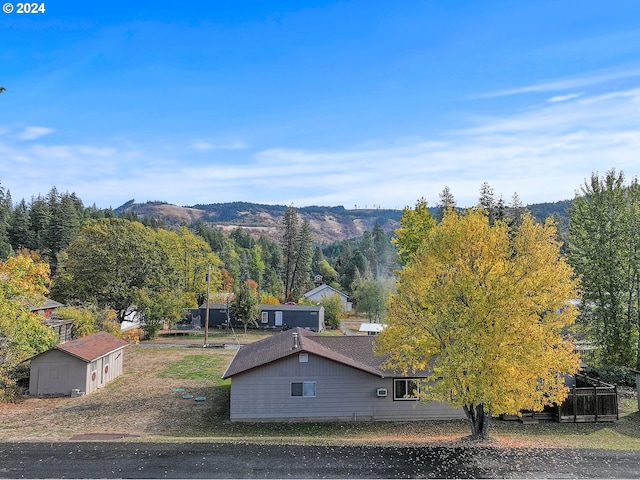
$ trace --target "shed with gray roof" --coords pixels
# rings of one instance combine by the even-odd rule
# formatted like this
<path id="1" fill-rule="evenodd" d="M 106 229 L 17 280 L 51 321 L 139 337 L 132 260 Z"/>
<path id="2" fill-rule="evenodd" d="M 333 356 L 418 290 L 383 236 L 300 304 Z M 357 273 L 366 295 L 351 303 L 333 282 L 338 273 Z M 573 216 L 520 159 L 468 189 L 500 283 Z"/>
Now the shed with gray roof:
<path id="1" fill-rule="evenodd" d="M 231 396 L 230 417 L 232 421 L 348 421 L 451 419 L 466 418 L 463 411 L 448 404 L 439 402 L 421 403 L 413 394 L 420 376 L 404 377 L 383 369 L 384 357 L 374 356 L 372 336 L 322 336 L 300 328 L 294 328 L 240 348 L 222 378 L 231 378 Z"/>
<path id="2" fill-rule="evenodd" d="M 103 386 L 123 373 L 123 350 L 129 343 L 104 331 L 60 344 L 53 348 L 31 358 L 29 389 L 30 395 L 70 395 L 75 392 L 84 392 L 89 393 Z"/>

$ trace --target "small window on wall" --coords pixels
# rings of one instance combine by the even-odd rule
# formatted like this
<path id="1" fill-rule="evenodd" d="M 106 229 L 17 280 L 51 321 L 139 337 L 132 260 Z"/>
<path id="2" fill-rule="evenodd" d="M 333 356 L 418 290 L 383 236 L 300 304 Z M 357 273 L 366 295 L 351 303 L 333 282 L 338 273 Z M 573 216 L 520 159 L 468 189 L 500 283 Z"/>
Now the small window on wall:
<path id="1" fill-rule="evenodd" d="M 261 323 L 263 324 L 267 324 L 268 322 L 268 312 L 261 312 Z"/>
<path id="2" fill-rule="evenodd" d="M 394 400 L 419 400 L 419 379 L 394 379 Z"/>
<path id="3" fill-rule="evenodd" d="M 299 356 L 299 362 L 302 363 L 307 363 L 309 360 L 308 353 L 300 353 Z"/>
<path id="4" fill-rule="evenodd" d="M 291 396 L 296 397 L 315 397 L 315 392 L 316 382 L 291 382 Z"/>

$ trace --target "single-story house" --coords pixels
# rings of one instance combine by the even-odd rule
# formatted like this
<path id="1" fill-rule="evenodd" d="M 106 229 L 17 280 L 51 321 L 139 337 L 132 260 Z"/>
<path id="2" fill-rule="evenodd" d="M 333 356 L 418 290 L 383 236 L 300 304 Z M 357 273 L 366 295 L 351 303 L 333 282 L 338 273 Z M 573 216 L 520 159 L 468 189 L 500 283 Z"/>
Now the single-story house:
<path id="1" fill-rule="evenodd" d="M 63 304 L 48 298 L 41 304 L 37 305 L 33 305 L 30 307 L 30 311 L 37 314 L 42 316 L 46 319 L 47 318 L 60 307 L 64 306 Z"/>
<path id="2" fill-rule="evenodd" d="M 30 395 L 50 395 L 57 394 L 70 395 L 75 392 L 82 392 L 89 393 L 103 386 L 123 373 L 123 350 L 129 343 L 106 332 L 100 332 L 60 344 L 49 350 L 31 358 L 29 389 Z"/>
<path id="3" fill-rule="evenodd" d="M 348 301 L 348 296 L 345 294 L 330 286 L 325 284 L 322 284 L 302 295 L 304 299 L 305 298 L 314 301 L 319 302 L 326 297 L 330 297 L 334 295 L 338 295 L 342 303 L 342 311 L 352 311 L 352 303 Z"/>
<path id="4" fill-rule="evenodd" d="M 373 336 L 322 336 L 301 328 L 295 328 L 241 347 L 223 375 L 224 380 L 231 377 L 230 417 L 232 421 L 352 421 L 450 419 L 466 419 L 463 410 L 441 402 L 420 403 L 414 394 L 419 376 L 405 377 L 383 369 L 383 358 L 373 355 Z"/>
<path id="5" fill-rule="evenodd" d="M 259 328 L 276 328 L 281 329 L 294 328 L 298 327 L 318 332 L 325 330 L 324 315 L 324 307 L 320 306 L 292 305 L 283 305 L 259 304 L 260 316 L 255 320 Z M 227 321 L 227 304 L 209 304 L 209 327 L 219 327 L 225 325 Z M 206 306 L 204 303 L 200 308 L 200 318 L 204 327 L 206 311 Z M 242 323 L 230 314 L 230 319 L 233 326 L 241 327 Z"/>

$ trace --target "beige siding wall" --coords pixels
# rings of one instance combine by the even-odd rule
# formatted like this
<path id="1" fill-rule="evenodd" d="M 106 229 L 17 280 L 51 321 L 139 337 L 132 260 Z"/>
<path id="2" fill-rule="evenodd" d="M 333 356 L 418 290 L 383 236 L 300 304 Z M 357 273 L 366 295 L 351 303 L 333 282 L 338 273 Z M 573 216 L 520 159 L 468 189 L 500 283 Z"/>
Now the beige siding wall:
<path id="1" fill-rule="evenodd" d="M 86 389 L 87 367 L 87 363 L 81 360 L 56 350 L 51 350 L 32 359 L 30 373 L 29 390 L 32 395 L 53 395 L 57 394 L 70 395 L 72 389 L 76 388 L 82 390 Z"/>
<path id="2" fill-rule="evenodd" d="M 33 358 L 31 362 L 29 390 L 32 395 L 46 395 L 59 394 L 70 395 L 73 389 L 78 389 L 86 393 L 90 393 L 111 381 L 123 373 L 123 364 L 124 350 L 120 349 L 89 363 L 57 350 L 51 350 Z"/>
<path id="3" fill-rule="evenodd" d="M 413 401 L 393 401 L 393 378 L 381 378 L 326 359 L 309 354 L 307 362 L 300 362 L 297 355 L 233 377 L 231 387 L 231 419 L 236 421 L 249 420 L 273 421 L 282 420 L 403 420 L 464 418 L 463 411 L 438 402 L 424 404 Z M 316 397 L 291 397 L 291 382 L 307 382 L 316 382 Z M 388 388 L 387 398 L 377 398 L 377 388 Z"/>

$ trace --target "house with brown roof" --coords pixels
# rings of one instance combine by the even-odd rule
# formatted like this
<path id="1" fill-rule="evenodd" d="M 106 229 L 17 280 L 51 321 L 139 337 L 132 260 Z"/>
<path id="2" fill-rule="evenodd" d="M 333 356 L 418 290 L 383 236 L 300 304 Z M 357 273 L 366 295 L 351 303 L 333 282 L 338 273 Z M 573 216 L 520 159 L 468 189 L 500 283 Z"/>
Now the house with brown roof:
<path id="1" fill-rule="evenodd" d="M 123 350 L 129 343 L 104 331 L 60 344 L 49 350 L 31 358 L 29 389 L 30 395 L 68 395 L 84 392 L 89 393 L 105 385 L 123 373 Z"/>
<path id="2" fill-rule="evenodd" d="M 420 376 L 406 377 L 384 369 L 382 365 L 384 358 L 373 355 L 373 336 L 323 336 L 301 328 L 294 328 L 240 348 L 222 377 L 231 379 L 230 417 L 232 421 L 354 421 L 452 419 L 466 418 L 462 410 L 440 402 L 418 403 L 419 394 L 416 390 Z"/>

